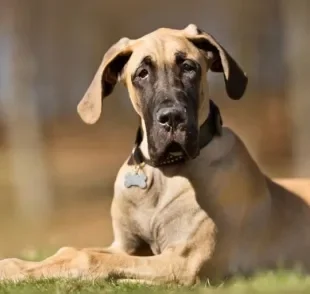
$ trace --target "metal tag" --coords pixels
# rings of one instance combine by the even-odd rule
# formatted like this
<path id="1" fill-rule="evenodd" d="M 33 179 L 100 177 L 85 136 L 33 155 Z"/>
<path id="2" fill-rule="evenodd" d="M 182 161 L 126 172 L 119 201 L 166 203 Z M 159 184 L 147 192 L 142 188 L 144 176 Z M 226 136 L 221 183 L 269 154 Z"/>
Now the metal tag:
<path id="1" fill-rule="evenodd" d="M 125 179 L 124 183 L 127 188 L 129 188 L 133 186 L 140 187 L 141 189 L 145 189 L 147 185 L 147 178 L 145 174 L 136 172 L 130 172 L 125 175 Z"/>

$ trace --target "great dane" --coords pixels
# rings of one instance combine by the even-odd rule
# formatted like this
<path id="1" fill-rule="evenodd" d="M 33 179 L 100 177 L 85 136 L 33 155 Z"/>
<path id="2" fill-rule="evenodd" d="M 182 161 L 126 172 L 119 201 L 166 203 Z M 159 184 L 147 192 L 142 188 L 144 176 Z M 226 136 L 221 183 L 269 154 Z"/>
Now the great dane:
<path id="1" fill-rule="evenodd" d="M 223 127 L 219 109 L 209 98 L 207 78 L 207 71 L 222 73 L 228 96 L 233 99 L 242 98 L 247 85 L 247 77 L 236 62 L 212 36 L 191 24 L 181 30 L 161 28 L 136 40 L 123 38 L 108 50 L 88 90 L 78 106 L 78 113 L 87 124 L 94 124 L 100 117 L 103 98 L 111 94 L 118 80 L 126 85 L 133 106 L 140 118 L 141 123 L 132 152 L 119 171 L 115 184 L 115 193 L 111 209 L 114 237 L 114 241 L 110 247 L 77 249 L 68 247 L 62 248 L 54 255 L 40 262 L 33 262 L 16 259 L 7 259 L 0 261 L 0 279 L 5 280 L 15 280 L 60 277 L 68 278 L 81 277 L 86 279 L 105 278 L 156 283 L 177 283 L 188 285 L 204 280 L 219 281 L 237 274 L 248 275 L 260 270 L 274 269 L 278 267 L 291 268 L 297 265 L 306 270 L 310 269 L 310 217 L 309 208 L 305 201 L 266 176 L 259 168 L 238 136 L 230 128 Z"/>

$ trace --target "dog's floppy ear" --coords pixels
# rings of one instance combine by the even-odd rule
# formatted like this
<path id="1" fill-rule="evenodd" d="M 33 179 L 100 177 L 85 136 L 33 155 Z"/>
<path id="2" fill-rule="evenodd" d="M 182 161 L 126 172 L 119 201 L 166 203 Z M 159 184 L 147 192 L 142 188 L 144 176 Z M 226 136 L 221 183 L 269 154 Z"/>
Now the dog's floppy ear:
<path id="1" fill-rule="evenodd" d="M 84 96 L 78 105 L 77 110 L 80 116 L 84 122 L 90 124 L 94 124 L 99 118 L 101 113 L 102 105 L 102 99 L 107 96 L 111 94 L 118 79 L 120 73 L 130 57 L 132 53 L 131 43 L 134 42 L 127 38 L 122 38 L 109 49 L 104 56 L 102 61 L 89 87 Z"/>
<path id="2" fill-rule="evenodd" d="M 216 40 L 210 35 L 206 33 L 201 30 L 194 24 L 190 24 L 183 30 L 186 36 L 195 46 L 204 51 L 210 56 L 211 55 L 211 62 L 210 70 L 214 72 L 223 72 L 226 87 L 226 91 L 229 97 L 235 100 L 240 99 L 243 95 L 246 89 L 248 79 L 246 75 L 237 63 Z"/>

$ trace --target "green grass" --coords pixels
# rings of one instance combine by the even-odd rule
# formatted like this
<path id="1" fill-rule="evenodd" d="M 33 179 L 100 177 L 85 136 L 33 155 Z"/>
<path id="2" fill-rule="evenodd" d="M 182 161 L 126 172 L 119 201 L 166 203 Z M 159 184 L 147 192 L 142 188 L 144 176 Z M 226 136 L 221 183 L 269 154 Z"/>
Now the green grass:
<path id="1" fill-rule="evenodd" d="M 102 281 L 98 280 L 93 282 L 78 280 L 52 280 L 30 281 L 18 283 L 0 283 L 0 293 L 24 293 L 28 294 L 45 293 L 53 293 L 57 294 L 68 293 L 123 293 L 148 294 L 167 293 L 171 294 L 178 293 L 209 294 L 247 293 L 245 294 L 258 293 L 310 293 L 310 277 L 305 276 L 295 273 L 277 272 L 279 273 L 270 273 L 262 274 L 248 280 L 242 279 L 236 279 L 220 286 L 214 287 L 207 285 L 202 285 L 189 288 L 177 286 L 151 286 L 135 284 L 128 284 L 113 282 Z"/>
<path id="2" fill-rule="evenodd" d="M 249 279 L 239 278 L 234 279 L 219 286 L 203 285 L 192 287 L 183 287 L 174 285 L 166 286 L 152 286 L 139 284 L 125 283 L 119 283 L 116 281 L 106 281 L 102 280 L 88 281 L 76 279 L 74 280 L 55 279 L 36 281 L 31 280 L 17 283 L 0 282 L 0 294 L 5 293 L 23 293 L 27 294 L 52 293 L 56 294 L 73 293 L 109 293 L 114 294 L 118 293 L 151 294 L 176 294 L 178 293 L 183 294 L 187 293 L 200 294 L 246 294 L 267 293 L 278 294 L 282 293 L 303 294 L 310 293 L 310 276 L 301 275 L 298 271 L 292 272 L 278 271 L 261 274 Z M 24 251 L 19 257 L 30 260 L 39 260 L 53 252 L 52 250 Z"/>

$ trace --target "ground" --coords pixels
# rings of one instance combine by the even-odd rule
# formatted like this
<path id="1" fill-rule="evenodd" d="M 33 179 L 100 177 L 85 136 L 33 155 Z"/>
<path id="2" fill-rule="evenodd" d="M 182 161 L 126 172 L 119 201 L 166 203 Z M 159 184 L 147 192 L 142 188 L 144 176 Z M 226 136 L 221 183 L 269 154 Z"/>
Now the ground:
<path id="1" fill-rule="evenodd" d="M 4 283 L 0 284 L 0 293 L 21 293 L 25 294 L 48 293 L 58 293 L 56 294 L 69 293 L 130 293 L 140 294 L 149 293 L 167 293 L 171 294 L 178 293 L 221 294 L 236 293 L 240 294 L 244 293 L 248 294 L 255 293 L 310 293 L 310 277 L 303 276 L 297 273 L 289 273 L 279 272 L 277 273 L 267 273 L 248 280 L 241 279 L 237 279 L 231 282 L 218 286 L 202 285 L 189 288 L 174 286 L 145 286 L 141 285 L 117 283 L 112 281 L 99 281 L 87 282 L 79 280 L 68 281 L 64 280 L 30 281 L 17 284 L 9 283 Z"/>
<path id="2" fill-rule="evenodd" d="M 293 272 L 282 271 L 262 273 L 251 278 L 246 279 L 239 277 L 223 283 L 219 285 L 211 285 L 207 283 L 191 287 L 185 287 L 173 285 L 154 286 L 119 282 L 111 280 L 107 281 L 103 280 L 85 281 L 77 279 L 73 280 L 57 279 L 42 280 L 38 281 L 31 280 L 18 283 L 6 282 L 0 282 L 0 293 L 10 294 L 17 293 L 23 294 L 50 293 L 61 294 L 74 293 L 78 294 L 99 293 L 107 293 L 114 294 L 118 293 L 149 294 L 175 294 L 179 293 L 198 294 L 253 294 L 265 293 L 276 294 L 281 293 L 303 294 L 310 293 L 310 277 L 302 274 L 297 270 Z M 18 257 L 29 260 L 40 260 L 51 254 L 50 250 L 42 251 L 25 252 L 21 253 Z"/>

